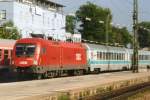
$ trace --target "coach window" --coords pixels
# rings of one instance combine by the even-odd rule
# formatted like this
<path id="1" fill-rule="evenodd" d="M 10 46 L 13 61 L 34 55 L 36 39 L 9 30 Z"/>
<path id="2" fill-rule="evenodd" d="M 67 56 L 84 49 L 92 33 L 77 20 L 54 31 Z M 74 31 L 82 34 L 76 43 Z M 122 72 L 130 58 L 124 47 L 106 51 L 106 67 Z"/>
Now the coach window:
<path id="1" fill-rule="evenodd" d="M 146 60 L 146 56 L 144 54 L 144 60 Z"/>
<path id="2" fill-rule="evenodd" d="M 123 60 L 125 60 L 125 54 L 123 54 Z"/>
<path id="3" fill-rule="evenodd" d="M 120 60 L 122 60 L 122 53 L 120 53 Z"/>
<path id="4" fill-rule="evenodd" d="M 107 53 L 105 53 L 105 60 L 107 60 Z"/>
<path id="5" fill-rule="evenodd" d="M 118 60 L 118 54 L 116 52 L 116 60 Z"/>
<path id="6" fill-rule="evenodd" d="M 99 52 L 97 52 L 97 60 L 99 60 Z"/>
<path id="7" fill-rule="evenodd" d="M 150 55 L 148 55 L 148 60 L 150 60 Z"/>
<path id="8" fill-rule="evenodd" d="M 109 53 L 107 51 L 106 56 L 106 60 L 110 59 L 109 58 L 108 55 L 109 57 Z"/>
<path id="9" fill-rule="evenodd" d="M 118 60 L 120 60 L 120 53 L 118 53 Z"/>
<path id="10" fill-rule="evenodd" d="M 112 60 L 114 60 L 114 53 L 112 53 Z"/>
<path id="11" fill-rule="evenodd" d="M 103 52 L 103 60 L 106 60 L 106 54 L 107 53 Z"/>
<path id="12" fill-rule="evenodd" d="M 122 53 L 120 53 L 120 60 L 123 60 L 122 55 Z"/>
<path id="13" fill-rule="evenodd" d="M 115 56 L 113 52 L 112 55 L 112 59 L 115 60 Z"/>
<path id="14" fill-rule="evenodd" d="M 114 53 L 114 60 L 116 60 L 116 53 Z"/>
<path id="15" fill-rule="evenodd" d="M 145 60 L 147 60 L 147 55 L 145 55 Z"/>
<path id="16" fill-rule="evenodd" d="M 113 53 L 113 59 L 116 60 L 116 55 L 117 54 Z"/>
<path id="17" fill-rule="evenodd" d="M 115 53 L 115 60 L 117 60 L 117 53 Z"/>
<path id="18" fill-rule="evenodd" d="M 112 53 L 112 60 L 114 60 L 114 53 Z"/>
<path id="19" fill-rule="evenodd" d="M 118 60 L 122 59 L 121 58 L 121 54 L 119 52 L 118 54 Z"/>
<path id="20" fill-rule="evenodd" d="M 99 60 L 99 56 L 98 58 L 99 55 L 99 52 L 97 52 L 97 60 Z"/>
<path id="21" fill-rule="evenodd" d="M 122 52 L 122 60 L 124 60 L 124 54 Z"/>
<path id="22" fill-rule="evenodd" d="M 100 52 L 100 58 L 102 61 L 102 52 Z"/>
<path id="23" fill-rule="evenodd" d="M 0 48 L 0 61 L 2 57 L 2 50 Z"/>
<path id="24" fill-rule="evenodd" d="M 107 54 L 107 60 L 109 60 L 109 51 Z"/>
<path id="25" fill-rule="evenodd" d="M 111 53 L 111 60 L 113 60 L 113 53 Z"/>
<path id="26" fill-rule="evenodd" d="M 7 65 L 9 64 L 8 54 L 8 50 L 4 50 L 4 64 Z"/>
<path id="27" fill-rule="evenodd" d="M 103 60 L 105 60 L 105 53 L 103 51 Z"/>
<path id="28" fill-rule="evenodd" d="M 120 60 L 122 60 L 122 53 L 120 53 Z"/>
<path id="29" fill-rule="evenodd" d="M 118 54 L 118 60 L 122 59 L 121 58 L 121 54 L 119 52 Z"/>
<path id="30" fill-rule="evenodd" d="M 109 52 L 109 60 L 111 60 L 111 52 Z"/>
<path id="31" fill-rule="evenodd" d="M 148 55 L 146 55 L 146 60 L 148 60 Z"/>
<path id="32" fill-rule="evenodd" d="M 143 60 L 142 55 L 140 55 L 140 60 Z"/>
<path id="33" fill-rule="evenodd" d="M 112 53 L 110 53 L 110 60 L 112 60 Z"/>
<path id="34" fill-rule="evenodd" d="M 139 55 L 139 60 L 143 60 L 141 58 L 141 55 Z"/>
<path id="35" fill-rule="evenodd" d="M 120 53 L 120 60 L 123 60 L 122 53 Z"/>
<path id="36" fill-rule="evenodd" d="M 112 59 L 111 58 L 111 53 L 109 51 L 108 56 L 108 60 Z"/>
<path id="37" fill-rule="evenodd" d="M 141 60 L 143 60 L 143 55 L 141 55 Z"/>
<path id="38" fill-rule="evenodd" d="M 101 60 L 103 60 L 103 52 L 101 52 Z"/>
<path id="39" fill-rule="evenodd" d="M 145 60 L 145 56 L 143 55 L 142 54 L 142 59 Z"/>

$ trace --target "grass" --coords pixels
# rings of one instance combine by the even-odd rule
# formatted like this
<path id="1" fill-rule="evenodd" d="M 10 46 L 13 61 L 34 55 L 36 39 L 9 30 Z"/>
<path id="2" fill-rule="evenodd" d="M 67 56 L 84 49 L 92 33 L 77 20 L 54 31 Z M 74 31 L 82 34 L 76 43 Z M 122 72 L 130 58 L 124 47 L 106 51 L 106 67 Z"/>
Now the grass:
<path id="1" fill-rule="evenodd" d="M 143 91 L 134 95 L 130 97 L 128 97 L 128 100 L 150 100 L 150 90 L 147 90 Z"/>

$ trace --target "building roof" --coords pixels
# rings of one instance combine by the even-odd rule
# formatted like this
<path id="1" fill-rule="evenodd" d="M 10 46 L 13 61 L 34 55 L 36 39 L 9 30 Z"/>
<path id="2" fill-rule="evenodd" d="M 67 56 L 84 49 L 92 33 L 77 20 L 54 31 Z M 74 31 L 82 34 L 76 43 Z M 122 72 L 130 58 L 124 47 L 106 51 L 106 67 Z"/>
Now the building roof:
<path id="1" fill-rule="evenodd" d="M 55 2 L 52 0 L 44 0 L 50 3 L 52 3 L 59 7 L 66 7 L 63 5 L 58 3 L 57 4 L 55 0 Z"/>

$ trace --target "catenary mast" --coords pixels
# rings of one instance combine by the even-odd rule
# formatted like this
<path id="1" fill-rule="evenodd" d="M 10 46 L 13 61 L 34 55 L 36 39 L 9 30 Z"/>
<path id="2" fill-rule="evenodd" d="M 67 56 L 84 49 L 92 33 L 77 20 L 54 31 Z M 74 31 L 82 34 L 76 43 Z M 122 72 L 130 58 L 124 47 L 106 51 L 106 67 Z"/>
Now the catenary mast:
<path id="1" fill-rule="evenodd" d="M 133 50 L 132 65 L 132 69 L 133 73 L 137 73 L 138 71 L 138 62 L 139 64 L 138 59 L 139 59 L 138 56 L 138 35 L 137 37 L 138 33 L 138 0 L 134 0 L 133 5 L 134 6 L 133 11 Z"/>

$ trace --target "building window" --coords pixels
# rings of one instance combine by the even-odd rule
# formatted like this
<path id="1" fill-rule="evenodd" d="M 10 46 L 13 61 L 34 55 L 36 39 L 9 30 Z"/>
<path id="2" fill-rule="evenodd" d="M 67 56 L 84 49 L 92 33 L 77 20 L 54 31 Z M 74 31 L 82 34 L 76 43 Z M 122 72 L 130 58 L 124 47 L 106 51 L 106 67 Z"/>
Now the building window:
<path id="1" fill-rule="evenodd" d="M 0 13 L 0 19 L 6 19 L 6 10 L 1 10 Z"/>

